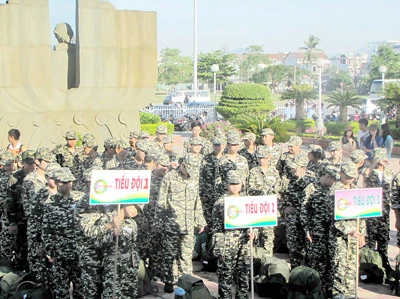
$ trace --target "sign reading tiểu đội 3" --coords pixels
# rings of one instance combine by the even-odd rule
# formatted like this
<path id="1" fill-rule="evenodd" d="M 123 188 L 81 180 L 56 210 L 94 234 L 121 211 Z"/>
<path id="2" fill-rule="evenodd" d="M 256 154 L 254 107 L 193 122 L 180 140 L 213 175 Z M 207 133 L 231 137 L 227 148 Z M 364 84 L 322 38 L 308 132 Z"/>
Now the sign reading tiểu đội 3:
<path id="1" fill-rule="evenodd" d="M 270 195 L 268 196 L 247 196 L 229 197 L 225 197 L 224 205 L 225 225 L 225 229 L 247 228 L 254 227 L 260 227 L 277 226 L 277 195 Z"/>
<path id="2" fill-rule="evenodd" d="M 89 205 L 128 204 L 144 204 L 149 202 L 149 197 L 151 177 L 151 171 L 147 170 L 94 170 L 92 174 L 90 190 L 90 198 Z"/>
<path id="3" fill-rule="evenodd" d="M 378 217 L 382 216 L 382 201 L 383 195 L 382 188 L 366 188 L 362 189 L 338 190 L 335 191 L 335 220 L 362 218 Z"/>

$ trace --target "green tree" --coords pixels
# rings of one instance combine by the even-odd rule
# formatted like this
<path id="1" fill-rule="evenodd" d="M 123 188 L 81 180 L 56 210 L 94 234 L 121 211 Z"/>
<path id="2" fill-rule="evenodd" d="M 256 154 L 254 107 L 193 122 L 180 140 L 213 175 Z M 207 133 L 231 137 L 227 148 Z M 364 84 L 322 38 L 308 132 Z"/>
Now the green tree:
<path id="1" fill-rule="evenodd" d="M 328 99 L 327 100 L 328 103 L 330 103 L 327 108 L 332 107 L 339 107 L 340 117 L 340 122 L 343 123 L 347 122 L 348 107 L 353 107 L 357 109 L 361 109 L 361 106 L 362 100 L 355 92 L 347 90 L 336 90 L 330 94 Z"/>
<path id="2" fill-rule="evenodd" d="M 259 84 L 244 83 L 240 84 L 234 84 L 227 86 L 224 90 L 221 98 L 216 109 L 225 119 L 229 119 L 234 116 L 239 114 L 242 115 L 252 113 L 268 112 L 275 108 L 270 98 L 271 93 L 268 87 Z"/>
<path id="3" fill-rule="evenodd" d="M 221 49 L 221 50 L 214 51 L 207 53 L 200 53 L 198 60 L 198 78 L 204 82 L 211 83 L 213 82 L 213 78 L 214 74 L 211 71 L 211 67 L 214 63 L 219 65 L 219 72 L 217 72 L 217 79 L 218 83 L 226 83 L 229 81 L 229 77 L 235 75 L 236 73 L 235 67 L 232 66 L 231 63 L 236 57 L 232 54 L 225 54 L 225 51 Z"/>
<path id="4" fill-rule="evenodd" d="M 317 37 L 313 35 L 309 35 L 309 37 L 307 41 L 304 41 L 304 45 L 306 46 L 306 51 L 304 57 L 303 62 L 306 62 L 308 69 L 310 69 L 310 67 L 316 59 L 318 51 L 319 52 L 321 52 L 321 50 L 317 48 L 318 44 L 320 43 L 320 39 Z"/>
<path id="5" fill-rule="evenodd" d="M 247 78 L 249 82 L 251 77 L 252 79 L 252 74 L 260 70 L 260 65 L 268 65 L 271 63 L 269 57 L 264 53 L 263 52 L 263 46 L 261 45 L 251 45 L 246 48 L 246 52 L 244 60 L 242 60 L 239 67 L 240 69 L 241 74 L 247 77 Z"/>
<path id="6" fill-rule="evenodd" d="M 295 100 L 296 104 L 296 119 L 304 119 L 304 103 L 306 99 L 314 99 L 316 96 L 316 92 L 311 85 L 307 84 L 300 84 L 298 85 L 294 85 L 289 89 L 284 91 L 281 97 L 281 100 Z"/>
<path id="7" fill-rule="evenodd" d="M 386 113 L 390 112 L 392 110 L 397 111 L 396 116 L 396 121 L 399 122 L 400 120 L 400 116 L 398 112 L 400 111 L 400 85 L 399 85 L 395 83 L 392 83 L 385 85 L 384 94 L 384 98 L 376 101 L 375 104 L 380 107 L 382 111 Z"/>
<path id="8" fill-rule="evenodd" d="M 354 87 L 354 83 L 353 79 L 348 72 L 341 70 L 337 71 L 332 69 L 329 73 L 330 73 L 331 77 L 328 81 L 327 83 L 327 87 L 326 87 L 328 91 L 333 91 L 339 89 L 348 89 L 352 87 Z M 343 86 L 340 86 L 342 82 Z"/>
<path id="9" fill-rule="evenodd" d="M 270 82 L 272 87 L 276 87 L 275 86 L 280 84 L 283 80 L 289 77 L 292 71 L 292 68 L 288 66 L 282 65 L 273 65 L 264 69 L 253 74 L 252 79 L 253 82 L 258 83 L 263 83 Z"/>
<path id="10" fill-rule="evenodd" d="M 387 71 L 385 74 L 385 79 L 396 78 L 400 78 L 400 54 L 395 53 L 391 47 L 385 46 L 380 46 L 377 51 L 376 55 L 372 56 L 371 63 L 369 69 L 370 69 L 369 80 L 369 86 L 372 81 L 377 79 L 381 79 L 382 75 L 380 71 L 379 72 L 379 67 L 383 65 L 387 67 Z"/>
<path id="11" fill-rule="evenodd" d="M 158 70 L 158 83 L 164 83 L 170 85 L 174 85 L 179 83 L 190 82 L 193 76 L 193 63 L 191 58 L 186 56 L 181 56 L 179 49 L 169 48 L 165 48 L 161 50 L 160 55 Z"/>

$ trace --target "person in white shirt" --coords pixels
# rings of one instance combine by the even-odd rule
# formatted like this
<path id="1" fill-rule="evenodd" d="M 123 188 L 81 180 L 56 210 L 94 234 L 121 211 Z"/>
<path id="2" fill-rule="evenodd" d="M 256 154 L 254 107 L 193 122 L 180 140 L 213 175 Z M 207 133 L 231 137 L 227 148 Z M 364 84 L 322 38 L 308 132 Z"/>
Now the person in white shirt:
<path id="1" fill-rule="evenodd" d="M 369 133 L 368 126 L 368 119 L 364 118 L 363 118 L 359 120 L 359 126 L 360 130 L 357 135 L 357 140 L 360 147 L 360 149 L 362 149 L 365 138 L 367 137 Z"/>

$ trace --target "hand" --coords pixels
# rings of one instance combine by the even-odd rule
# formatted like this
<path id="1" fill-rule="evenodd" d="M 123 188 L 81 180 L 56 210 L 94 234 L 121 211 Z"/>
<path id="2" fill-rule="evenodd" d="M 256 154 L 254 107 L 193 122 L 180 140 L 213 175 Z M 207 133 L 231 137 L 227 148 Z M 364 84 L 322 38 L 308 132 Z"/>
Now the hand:
<path id="1" fill-rule="evenodd" d="M 14 224 L 15 225 L 10 225 L 9 227 L 9 231 L 10 233 L 15 235 L 18 234 L 18 225 Z"/>
<path id="2" fill-rule="evenodd" d="M 116 236 L 120 234 L 120 230 L 123 220 L 124 220 L 123 217 L 119 216 L 114 216 L 112 223 L 112 225 L 114 229 L 114 235 Z"/>
<path id="3" fill-rule="evenodd" d="M 255 232 L 251 232 L 253 233 L 248 233 L 250 240 L 251 241 L 253 241 L 255 238 L 255 234 L 256 236 Z"/>
<path id="4" fill-rule="evenodd" d="M 365 236 L 360 236 L 359 239 L 359 244 L 358 242 L 359 248 L 366 246 L 364 245 L 366 245 L 366 241 Z"/>
<path id="5" fill-rule="evenodd" d="M 199 229 L 199 233 L 200 235 L 203 231 L 204 233 L 205 227 L 205 226 L 204 226 Z"/>
<path id="6" fill-rule="evenodd" d="M 312 242 L 312 238 L 307 232 L 307 239 L 308 239 L 311 244 Z"/>
<path id="7" fill-rule="evenodd" d="M 288 207 L 284 209 L 284 214 L 290 214 L 294 212 L 294 208 L 292 207 Z"/>
<path id="8" fill-rule="evenodd" d="M 52 258 L 48 257 L 48 261 L 53 264 L 55 264 L 56 260 L 56 258 Z"/>

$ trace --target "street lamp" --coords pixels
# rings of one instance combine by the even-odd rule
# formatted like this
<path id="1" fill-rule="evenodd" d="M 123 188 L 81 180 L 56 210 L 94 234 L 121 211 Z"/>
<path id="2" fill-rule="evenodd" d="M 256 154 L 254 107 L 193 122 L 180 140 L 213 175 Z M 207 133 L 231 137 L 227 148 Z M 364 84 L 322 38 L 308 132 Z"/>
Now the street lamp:
<path id="1" fill-rule="evenodd" d="M 193 36 L 194 34 L 193 41 L 193 86 L 193 90 L 198 90 L 197 62 L 197 0 L 194 0 L 194 21 Z"/>
<path id="2" fill-rule="evenodd" d="M 318 130 L 321 134 L 322 136 L 322 130 L 323 132 L 324 125 L 322 117 L 322 68 L 325 64 L 325 63 L 324 59 L 320 58 L 319 57 L 316 61 L 316 66 L 318 67 L 319 73 L 319 116 L 317 120 L 316 126 Z"/>
<path id="3" fill-rule="evenodd" d="M 385 74 L 387 71 L 387 67 L 384 65 L 383 65 L 379 67 L 379 71 L 381 72 L 382 76 L 382 94 L 383 94 L 385 86 L 385 81 L 384 83 L 385 78 Z M 380 123 L 382 124 L 386 122 L 386 117 L 384 113 L 385 112 L 381 110 L 380 117 Z"/>
<path id="4" fill-rule="evenodd" d="M 217 64 L 213 64 L 211 67 L 211 72 L 213 72 L 214 76 L 214 105 L 215 103 L 214 108 L 214 112 L 215 110 L 214 117 L 216 121 L 216 109 L 215 111 L 216 105 L 216 74 L 219 70 L 219 65 Z"/>

